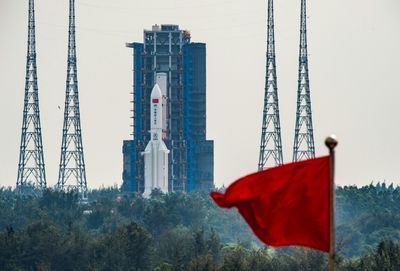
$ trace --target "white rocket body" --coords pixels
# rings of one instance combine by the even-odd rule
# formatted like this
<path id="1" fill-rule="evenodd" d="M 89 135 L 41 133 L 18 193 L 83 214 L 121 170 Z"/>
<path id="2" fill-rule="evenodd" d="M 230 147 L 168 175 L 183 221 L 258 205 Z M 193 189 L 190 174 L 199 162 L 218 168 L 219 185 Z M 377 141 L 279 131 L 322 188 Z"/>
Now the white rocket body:
<path id="1" fill-rule="evenodd" d="M 163 96 L 158 84 L 155 84 L 151 93 L 150 102 L 151 113 L 150 122 L 150 133 L 151 135 L 150 140 L 142 154 L 144 157 L 144 191 L 143 196 L 148 197 L 153 189 L 158 188 L 164 193 L 168 193 L 168 155 L 169 151 L 166 146 L 163 140 L 163 105 L 162 107 L 163 100 Z"/>
<path id="2" fill-rule="evenodd" d="M 160 88 L 162 96 L 162 106 L 163 110 L 162 117 L 162 131 L 163 139 L 166 139 L 168 135 L 167 118 L 168 114 L 167 107 L 167 73 L 157 73 L 156 76 L 156 83 Z"/>

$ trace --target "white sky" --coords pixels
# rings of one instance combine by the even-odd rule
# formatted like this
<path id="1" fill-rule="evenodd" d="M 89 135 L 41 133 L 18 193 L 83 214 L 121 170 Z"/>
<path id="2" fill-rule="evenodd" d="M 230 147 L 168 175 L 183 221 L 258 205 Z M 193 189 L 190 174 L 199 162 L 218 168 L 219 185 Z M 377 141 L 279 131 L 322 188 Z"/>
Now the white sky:
<path id="1" fill-rule="evenodd" d="M 130 138 L 130 96 L 132 81 L 132 50 L 125 47 L 125 42 L 142 41 L 144 28 L 150 29 L 153 24 L 178 24 L 192 33 L 192 40 L 207 43 L 207 137 L 215 141 L 215 182 L 217 186 L 226 185 L 242 175 L 257 170 L 264 90 L 266 33 L 266 1 L 224 0 L 149 0 L 143 1 L 121 0 L 76 0 L 78 75 L 84 150 L 89 187 L 108 186 L 122 183 L 122 140 Z M 314 130 L 317 156 L 328 154 L 323 142 L 330 133 L 336 133 L 340 142 L 337 151 L 337 183 L 361 185 L 384 180 L 400 185 L 400 88 L 399 84 L 400 42 L 400 2 L 396 0 L 362 0 L 344 1 L 308 0 L 308 40 L 310 79 Z M 45 159 L 48 185 L 53 186 L 57 182 L 62 129 L 66 71 L 68 16 L 68 0 L 36 0 L 36 32 L 39 93 Z M 16 179 L 22 119 L 27 35 L 27 0 L 0 0 L 0 186 L 15 186 Z M 284 161 L 288 162 L 292 159 L 297 83 L 300 0 L 275 1 L 275 28 L 278 82 L 284 155 Z"/>

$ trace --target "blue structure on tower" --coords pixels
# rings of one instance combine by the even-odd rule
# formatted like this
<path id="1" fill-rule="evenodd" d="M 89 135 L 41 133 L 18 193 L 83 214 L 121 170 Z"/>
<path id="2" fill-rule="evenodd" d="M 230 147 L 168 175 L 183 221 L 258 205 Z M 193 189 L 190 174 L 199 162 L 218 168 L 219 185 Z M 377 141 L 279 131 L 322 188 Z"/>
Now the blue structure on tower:
<path id="1" fill-rule="evenodd" d="M 213 188 L 213 140 L 206 140 L 206 45 L 202 43 L 194 43 L 190 41 L 190 33 L 185 30 L 180 30 L 178 25 L 154 25 L 151 30 L 144 30 L 144 43 L 127 43 L 126 46 L 133 49 L 133 100 L 132 119 L 133 131 L 131 140 L 123 140 L 123 191 L 144 193 L 144 161 L 141 155 L 150 138 L 150 95 L 155 82 L 157 73 L 165 73 L 167 77 L 166 128 L 163 137 L 170 152 L 168 169 L 169 181 L 169 191 L 180 191 L 207 190 Z"/>

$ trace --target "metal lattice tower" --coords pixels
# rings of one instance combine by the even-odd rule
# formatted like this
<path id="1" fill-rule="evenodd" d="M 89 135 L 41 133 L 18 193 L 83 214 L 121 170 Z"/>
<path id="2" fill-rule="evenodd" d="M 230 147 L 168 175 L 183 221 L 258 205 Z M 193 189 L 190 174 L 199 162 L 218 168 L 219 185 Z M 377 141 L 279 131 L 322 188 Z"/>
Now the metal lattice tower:
<path id="1" fill-rule="evenodd" d="M 283 162 L 281 135 L 279 112 L 276 69 L 275 52 L 274 26 L 273 5 L 273 0 L 268 0 L 268 15 L 267 38 L 266 67 L 265 89 L 264 104 L 261 141 L 258 168 L 260 170 L 282 164 Z"/>
<path id="2" fill-rule="evenodd" d="M 42 140 L 40 118 L 37 76 L 36 55 L 35 32 L 34 0 L 29 0 L 28 31 L 27 60 L 26 68 L 25 89 L 23 116 L 22 130 L 21 139 L 17 181 L 17 188 L 20 189 L 28 185 L 32 185 L 37 188 L 42 189 L 46 187 L 46 179 Z"/>
<path id="3" fill-rule="evenodd" d="M 86 199 L 87 185 L 82 140 L 78 92 L 77 69 L 76 48 L 75 39 L 75 0 L 70 0 L 69 5 L 69 26 L 68 49 L 67 79 L 66 82 L 66 93 L 64 115 L 63 133 L 62 137 L 61 154 L 59 170 L 59 176 L 57 185 L 59 189 L 68 190 L 73 189 L 79 192 L 81 199 Z"/>
<path id="4" fill-rule="evenodd" d="M 301 9 L 300 32 L 299 61 L 298 80 L 297 103 L 296 121 L 293 154 L 293 161 L 298 161 L 304 159 L 314 158 L 315 156 L 314 138 L 313 133 L 312 116 L 310 92 L 309 78 L 308 65 L 307 44 L 306 15 L 306 0 L 301 0 Z"/>

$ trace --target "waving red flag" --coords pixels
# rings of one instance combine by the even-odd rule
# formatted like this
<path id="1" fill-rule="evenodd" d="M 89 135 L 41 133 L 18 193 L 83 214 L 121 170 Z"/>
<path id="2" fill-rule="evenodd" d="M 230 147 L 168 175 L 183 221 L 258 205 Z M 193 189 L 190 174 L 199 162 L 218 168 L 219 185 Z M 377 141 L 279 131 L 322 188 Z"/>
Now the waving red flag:
<path id="1" fill-rule="evenodd" d="M 226 208 L 237 207 L 240 213 L 252 229 L 256 236 L 265 243 L 271 246 L 278 246 L 297 245 L 309 247 L 323 251 L 329 252 L 330 240 L 330 220 L 329 197 L 330 193 L 329 162 L 329 156 L 300 161 L 257 172 L 241 178 L 230 185 L 224 193 L 212 192 L 211 196 L 220 207 Z"/>

